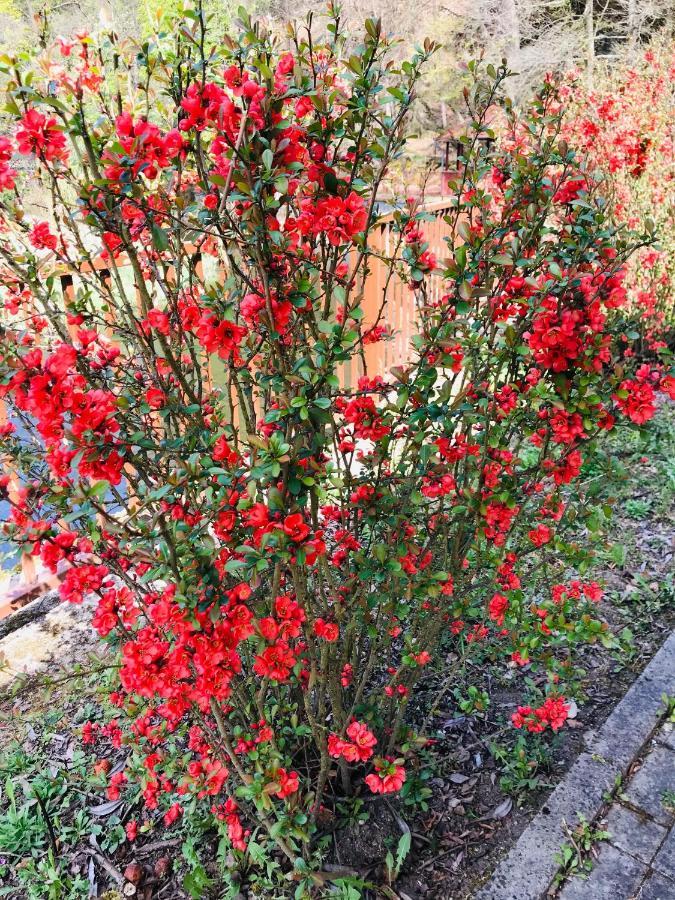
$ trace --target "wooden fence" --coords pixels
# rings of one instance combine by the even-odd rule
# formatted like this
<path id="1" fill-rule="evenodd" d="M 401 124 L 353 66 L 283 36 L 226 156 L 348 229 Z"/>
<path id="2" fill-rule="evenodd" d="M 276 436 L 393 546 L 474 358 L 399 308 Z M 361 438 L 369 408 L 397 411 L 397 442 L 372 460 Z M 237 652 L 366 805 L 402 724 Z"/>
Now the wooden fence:
<path id="1" fill-rule="evenodd" d="M 409 359 L 412 338 L 416 333 L 416 311 L 412 291 L 395 273 L 387 285 L 388 266 L 382 261 L 372 256 L 369 276 L 364 287 L 363 311 L 365 324 L 369 325 L 375 321 L 381 308 L 385 289 L 387 294 L 387 301 L 380 323 L 388 327 L 394 339 L 366 345 L 365 350 L 366 367 L 369 375 L 384 374 L 394 366 L 404 365 Z M 422 228 L 430 250 L 440 260 L 448 255 L 446 240 L 450 235 L 450 228 L 444 219 L 452 208 L 448 200 L 425 204 L 423 210 L 432 217 L 429 221 L 425 221 Z M 393 227 L 394 217 L 390 214 L 380 218 L 371 234 L 370 245 L 386 258 L 391 256 L 395 249 L 399 238 Z M 440 283 L 434 280 L 430 290 L 440 290 Z"/>
<path id="2" fill-rule="evenodd" d="M 390 275 L 388 265 L 374 254 L 369 261 L 369 273 L 364 286 L 363 309 L 365 326 L 371 326 L 378 320 L 394 337 L 390 340 L 367 344 L 364 349 L 365 364 L 369 375 L 385 374 L 394 366 L 404 365 L 409 359 L 412 338 L 416 331 L 416 313 L 413 293 L 395 271 Z M 28 554 L 22 554 L 21 575 L 10 580 L 7 574 L 3 581 L 0 576 L 0 618 L 54 585 L 55 579 Z M 446 240 L 451 233 L 444 217 L 452 210 L 448 199 L 425 204 L 422 208 L 430 217 L 423 225 L 423 230 L 431 252 L 441 259 L 447 255 Z M 379 218 L 370 235 L 370 247 L 386 259 L 394 253 L 400 239 L 394 228 L 394 214 L 390 213 Z M 69 273 L 60 276 L 60 286 L 64 299 L 74 297 L 77 286 Z M 341 384 L 351 386 L 362 373 L 361 366 L 359 371 L 354 371 L 351 363 L 346 363 L 341 374 Z M 133 291 L 133 273 L 130 266 L 118 263 L 121 277 Z M 104 280 L 112 277 L 103 264 L 97 261 L 96 267 Z M 440 279 L 432 279 L 431 291 L 441 291 Z M 4 405 L 0 401 L 0 424 L 5 418 Z M 214 383 L 219 380 L 214 372 Z M 386 301 L 383 307 L 385 291 Z"/>

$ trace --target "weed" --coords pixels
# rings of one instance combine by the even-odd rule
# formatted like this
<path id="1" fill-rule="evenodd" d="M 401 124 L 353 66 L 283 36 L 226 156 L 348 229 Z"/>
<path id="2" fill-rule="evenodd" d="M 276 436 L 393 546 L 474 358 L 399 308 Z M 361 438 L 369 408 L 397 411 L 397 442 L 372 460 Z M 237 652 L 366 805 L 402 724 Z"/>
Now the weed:
<path id="1" fill-rule="evenodd" d="M 609 832 L 593 827 L 582 815 L 578 814 L 579 822 L 573 829 L 563 821 L 563 828 L 569 841 L 562 845 L 560 854 L 558 855 L 559 871 L 554 882 L 558 886 L 571 877 L 587 877 L 592 868 L 596 843 L 607 839 L 611 836 Z"/>
<path id="2" fill-rule="evenodd" d="M 514 742 L 503 744 L 492 743 L 490 750 L 495 760 L 501 768 L 500 787 L 506 793 L 519 797 L 528 792 L 543 786 L 541 778 L 541 772 L 549 767 L 551 756 L 550 748 L 543 742 L 539 736 L 523 733 L 518 735 Z"/>
<path id="3" fill-rule="evenodd" d="M 394 883 L 400 873 L 403 864 L 410 850 L 411 844 L 411 835 L 410 831 L 406 831 L 402 835 L 398 843 L 395 859 L 390 850 L 386 856 L 385 861 L 387 880 L 390 886 Z"/>
<path id="4" fill-rule="evenodd" d="M 636 519 L 644 519 L 648 517 L 652 509 L 652 500 L 634 499 L 630 499 L 626 499 L 623 504 L 623 511 L 628 517 Z"/>

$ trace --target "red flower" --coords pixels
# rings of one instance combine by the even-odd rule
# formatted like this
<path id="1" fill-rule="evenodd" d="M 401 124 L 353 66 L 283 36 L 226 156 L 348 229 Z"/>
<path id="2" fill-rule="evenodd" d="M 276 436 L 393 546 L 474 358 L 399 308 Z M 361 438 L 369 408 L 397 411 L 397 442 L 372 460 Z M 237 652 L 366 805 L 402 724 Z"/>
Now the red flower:
<path id="1" fill-rule="evenodd" d="M 163 817 L 164 824 L 167 826 L 171 826 L 175 822 L 182 816 L 183 812 L 182 808 L 179 803 L 174 803 L 166 812 Z"/>
<path id="2" fill-rule="evenodd" d="M 66 161 L 68 157 L 65 136 L 58 127 L 57 120 L 53 117 L 47 118 L 32 107 L 23 115 L 16 137 L 19 152 L 26 155 L 32 153 L 49 162 L 57 160 Z"/>
<path id="3" fill-rule="evenodd" d="M 221 435 L 217 440 L 212 451 L 212 456 L 215 461 L 224 461 L 229 465 L 234 465 L 238 462 L 239 458 L 238 454 L 231 448 L 225 436 Z"/>
<path id="4" fill-rule="evenodd" d="M 89 592 L 96 591 L 100 588 L 109 571 L 105 565 L 81 565 L 70 568 L 67 572 L 63 581 L 59 587 L 59 593 L 62 598 L 76 604 L 82 603 L 85 597 Z"/>
<path id="5" fill-rule="evenodd" d="M 170 330 L 170 322 L 168 314 L 161 310 L 152 308 L 148 313 L 146 320 L 149 326 L 164 335 L 168 335 Z"/>
<path id="6" fill-rule="evenodd" d="M 262 677 L 267 677 L 275 681 L 282 682 L 287 681 L 291 671 L 296 662 L 296 658 L 288 645 L 281 640 L 271 646 L 266 648 L 263 653 L 256 656 L 253 668 L 256 673 Z"/>
<path id="7" fill-rule="evenodd" d="M 299 788 L 299 777 L 297 771 L 286 772 L 283 768 L 279 768 L 275 774 L 275 781 L 279 782 L 280 786 L 275 795 L 282 799 L 297 792 Z"/>
<path id="8" fill-rule="evenodd" d="M 378 742 L 365 723 L 354 720 L 349 725 L 346 732 L 351 741 L 345 741 L 335 734 L 331 733 L 328 740 L 328 750 L 330 755 L 335 758 L 342 757 L 349 762 L 364 762 L 373 755 L 373 749 Z"/>
<path id="9" fill-rule="evenodd" d="M 291 540 L 298 543 L 303 541 L 310 533 L 310 528 L 304 521 L 303 517 L 299 512 L 286 517 L 283 524 L 283 531 Z"/>
<path id="10" fill-rule="evenodd" d="M 58 244 L 58 238 L 51 233 L 48 222 L 38 222 L 32 229 L 29 236 L 30 241 L 33 246 L 38 249 L 48 249 L 52 251 L 56 251 Z"/>
<path id="11" fill-rule="evenodd" d="M 276 616 L 280 621 L 280 630 L 285 638 L 297 638 L 301 633 L 301 627 L 306 618 L 305 612 L 299 604 L 288 595 L 281 595 L 276 598 L 274 603 Z"/>
<path id="12" fill-rule="evenodd" d="M 583 592 L 588 599 L 593 602 L 599 602 L 602 598 L 604 592 L 602 588 L 598 583 L 594 581 L 583 585 Z"/>
<path id="13" fill-rule="evenodd" d="M 406 774 L 402 765 L 399 765 L 389 758 L 385 759 L 378 759 L 375 763 L 375 772 L 371 773 L 365 778 L 365 782 L 373 793 L 379 794 L 398 792 L 406 781 Z"/>
<path id="14" fill-rule="evenodd" d="M 318 637 L 322 638 L 328 642 L 333 642 L 337 640 L 339 636 L 339 627 L 336 623 L 330 622 L 325 622 L 323 619 L 319 618 L 314 622 L 314 632 Z"/>
<path id="15" fill-rule="evenodd" d="M 499 626 L 503 624 L 506 611 L 507 611 L 509 603 L 508 598 L 504 595 L 499 593 L 495 593 L 490 601 L 488 610 L 490 618 Z"/>
<path id="16" fill-rule="evenodd" d="M 155 409 L 159 409 L 166 405 L 166 396 L 163 391 L 158 388 L 149 388 L 145 394 L 145 398 L 149 406 Z"/>
<path id="17" fill-rule="evenodd" d="M 353 668 L 351 664 L 345 664 L 342 670 L 341 675 L 341 683 L 343 687 L 347 687 L 351 684 L 353 677 Z"/>
<path id="18" fill-rule="evenodd" d="M 102 158 L 106 165 L 105 176 L 112 181 L 129 180 L 129 169 L 133 178 L 140 173 L 150 179 L 154 179 L 160 169 L 167 168 L 184 149 L 183 139 L 178 130 L 172 129 L 164 135 L 157 126 L 142 118 L 135 121 L 129 113 L 125 112 L 116 118 L 117 142 L 122 149 L 122 154 L 108 148 Z"/>
<path id="19" fill-rule="evenodd" d="M 88 721 L 84 723 L 82 730 L 82 743 L 86 745 L 95 743 L 96 737 L 96 733 L 99 729 L 98 723 Z"/>
<path id="20" fill-rule="evenodd" d="M 559 730 L 567 719 L 569 712 L 569 707 L 563 698 L 548 697 L 541 706 L 533 710 L 530 706 L 524 706 L 518 707 L 517 712 L 511 716 L 513 726 L 519 729 L 525 727 L 530 733 L 540 733 L 550 726 L 553 731 Z"/>
<path id="21" fill-rule="evenodd" d="M 14 188 L 16 172 L 8 165 L 14 152 L 11 141 L 6 136 L 0 136 L 0 190 L 10 190 Z"/>
<path id="22" fill-rule="evenodd" d="M 328 241 L 335 246 L 350 242 L 354 236 L 365 229 L 367 222 L 367 215 L 364 199 L 352 191 L 344 199 L 338 196 L 325 197 L 320 199 L 308 198 L 301 203 L 301 213 L 298 219 L 288 225 L 296 227 L 304 235 L 325 235 Z"/>
<path id="23" fill-rule="evenodd" d="M 654 390 L 650 384 L 626 378 L 620 385 L 621 394 L 614 395 L 614 399 L 622 412 L 636 424 L 643 424 L 653 417 L 656 411 Z"/>
<path id="24" fill-rule="evenodd" d="M 118 800 L 121 794 L 121 788 L 127 783 L 128 779 L 124 772 L 117 772 L 111 776 L 109 786 L 107 790 L 107 795 L 109 800 Z"/>
<path id="25" fill-rule="evenodd" d="M 528 536 L 534 546 L 540 547 L 548 543 L 552 538 L 552 531 L 547 525 L 539 524 L 536 528 L 529 531 Z"/>

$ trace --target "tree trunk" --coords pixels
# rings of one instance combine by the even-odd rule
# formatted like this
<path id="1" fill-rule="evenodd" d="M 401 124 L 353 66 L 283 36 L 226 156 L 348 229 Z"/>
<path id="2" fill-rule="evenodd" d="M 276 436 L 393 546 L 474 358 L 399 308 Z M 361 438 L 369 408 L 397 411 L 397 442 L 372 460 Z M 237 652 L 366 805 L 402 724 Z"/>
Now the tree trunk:
<path id="1" fill-rule="evenodd" d="M 639 38 L 639 26 L 637 0 L 628 0 L 627 19 L 627 44 L 631 57 Z"/>
<path id="2" fill-rule="evenodd" d="M 584 12 L 584 18 L 586 38 L 586 75 L 588 88 L 592 90 L 593 86 L 595 59 L 595 26 L 593 0 L 586 0 Z"/>
<path id="3" fill-rule="evenodd" d="M 509 64 L 512 65 L 516 64 L 520 49 L 520 30 L 518 13 L 516 0 L 504 0 L 501 12 L 505 38 L 505 55 Z"/>

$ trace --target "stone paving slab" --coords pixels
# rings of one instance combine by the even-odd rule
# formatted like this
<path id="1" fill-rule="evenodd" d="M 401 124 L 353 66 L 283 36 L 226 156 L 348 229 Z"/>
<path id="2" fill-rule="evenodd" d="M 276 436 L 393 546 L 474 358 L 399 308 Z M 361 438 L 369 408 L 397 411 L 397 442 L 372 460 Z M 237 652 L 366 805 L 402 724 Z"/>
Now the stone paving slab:
<path id="1" fill-rule="evenodd" d="M 511 850 L 496 869 L 490 882 L 475 895 L 475 900 L 540 900 L 545 896 L 558 871 L 560 850 L 566 839 L 564 825 L 575 827 L 580 813 L 590 822 L 598 816 L 608 794 L 613 794 L 618 776 L 625 776 L 629 768 L 652 736 L 663 710 L 662 695 L 675 693 L 675 633 L 671 633 L 662 647 L 608 718 L 585 753 L 580 756 Z M 625 857 L 624 865 L 628 873 L 639 871 L 638 883 L 647 870 L 646 865 L 632 857 L 627 857 L 618 849 L 609 844 L 602 846 L 607 859 Z M 657 750 L 662 754 L 668 754 L 663 761 L 672 762 L 673 751 L 662 745 Z M 635 795 L 639 805 L 649 802 L 646 794 Z M 596 894 L 587 892 L 576 896 L 596 900 Z M 621 895 L 611 894 L 612 900 L 618 900 Z M 675 900 L 674 894 L 667 900 Z M 598 894 L 598 900 L 606 895 Z"/>
<path id="2" fill-rule="evenodd" d="M 647 871 L 647 866 L 617 849 L 610 844 L 603 844 L 599 849 L 597 860 L 588 879 L 575 877 L 566 884 L 559 896 L 559 900 L 630 900 L 634 897 Z"/>
<path id="3" fill-rule="evenodd" d="M 656 740 L 675 751 L 675 724 L 671 723 L 665 723 L 656 735 Z"/>
<path id="4" fill-rule="evenodd" d="M 675 883 L 657 873 L 652 873 L 643 884 L 640 890 L 639 896 L 639 900 L 673 900 L 675 897 Z"/>
<path id="5" fill-rule="evenodd" d="M 655 821 L 666 826 L 672 825 L 674 818 L 673 813 L 665 807 L 662 798 L 666 792 L 675 792 L 675 752 L 665 747 L 659 746 L 649 754 L 644 763 L 621 794 L 621 798 L 650 815 Z"/>
<path id="6" fill-rule="evenodd" d="M 671 829 L 668 836 L 665 840 L 653 863 L 653 867 L 659 874 L 667 876 L 675 881 L 675 829 Z M 675 898 L 675 883 L 673 886 L 673 895 Z"/>
<path id="7" fill-rule="evenodd" d="M 640 816 L 631 810 L 619 804 L 614 804 L 607 816 L 605 830 L 610 834 L 609 841 L 614 847 L 646 864 L 651 863 L 664 840 L 668 829 L 644 816 Z"/>

